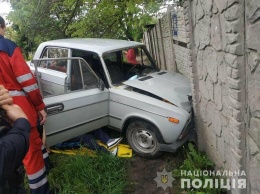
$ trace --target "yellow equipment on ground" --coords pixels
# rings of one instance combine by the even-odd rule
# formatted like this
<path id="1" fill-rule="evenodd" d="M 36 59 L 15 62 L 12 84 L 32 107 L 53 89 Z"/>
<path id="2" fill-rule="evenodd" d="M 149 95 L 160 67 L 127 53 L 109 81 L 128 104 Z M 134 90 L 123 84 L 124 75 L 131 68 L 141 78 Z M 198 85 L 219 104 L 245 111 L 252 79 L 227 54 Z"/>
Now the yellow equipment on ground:
<path id="1" fill-rule="evenodd" d="M 65 154 L 72 155 L 83 154 L 87 154 L 91 156 L 96 156 L 96 151 L 94 151 L 82 146 L 82 147 L 75 149 L 66 149 L 62 150 L 56 149 L 51 149 L 52 153 Z M 113 149 L 118 148 L 117 155 L 119 157 L 132 157 L 132 150 L 129 145 L 125 144 L 118 144 L 118 145 L 109 150 L 109 151 L 113 151 Z M 98 142 L 99 144 L 105 147 L 107 147 L 99 141 Z"/>

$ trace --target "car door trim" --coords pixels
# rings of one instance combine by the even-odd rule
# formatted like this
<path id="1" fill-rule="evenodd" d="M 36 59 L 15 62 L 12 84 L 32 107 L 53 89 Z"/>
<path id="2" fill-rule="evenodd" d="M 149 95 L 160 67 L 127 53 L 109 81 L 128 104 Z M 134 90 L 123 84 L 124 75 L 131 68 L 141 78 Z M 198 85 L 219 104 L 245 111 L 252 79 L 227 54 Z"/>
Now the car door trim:
<path id="1" fill-rule="evenodd" d="M 92 122 L 94 122 L 101 119 L 108 117 L 108 115 L 104 115 L 104 116 L 96 118 L 97 119 L 93 119 L 89 121 L 85 122 L 75 125 L 69 127 L 65 129 L 51 133 L 48 134 L 47 137 L 54 135 L 56 135 L 60 133 L 62 133 L 66 131 L 70 130 L 76 127 L 88 124 Z"/>
<path id="2" fill-rule="evenodd" d="M 105 100 L 103 100 L 89 104 L 83 105 L 85 106 L 79 106 L 82 107 L 87 107 L 88 106 L 97 104 L 108 101 L 106 98 Z M 78 107 L 74 108 L 73 108 L 66 110 L 62 110 L 62 112 L 67 112 L 68 111 L 77 109 Z M 61 113 L 57 111 L 58 112 L 48 113 L 48 115 L 53 115 Z M 47 107 L 52 106 L 57 104 L 50 104 L 45 107 Z"/>

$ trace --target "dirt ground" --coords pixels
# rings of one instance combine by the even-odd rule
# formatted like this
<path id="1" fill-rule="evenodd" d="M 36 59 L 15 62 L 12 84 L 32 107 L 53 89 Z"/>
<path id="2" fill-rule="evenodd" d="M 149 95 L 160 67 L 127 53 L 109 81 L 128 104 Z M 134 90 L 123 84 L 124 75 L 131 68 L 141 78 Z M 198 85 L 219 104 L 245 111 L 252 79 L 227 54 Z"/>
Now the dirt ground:
<path id="1" fill-rule="evenodd" d="M 165 190 L 159 185 L 157 188 L 157 181 L 153 180 L 157 178 L 157 173 L 161 173 L 165 169 L 169 173 L 176 169 L 179 165 L 183 163 L 184 159 L 184 149 L 180 148 L 176 153 L 168 153 L 164 152 L 161 156 L 155 159 L 145 159 L 140 157 L 133 153 L 133 157 L 129 159 L 129 165 L 128 170 L 129 180 L 131 183 L 130 187 L 128 187 L 125 193 L 130 194 L 179 194 L 180 185 L 177 181 L 172 181 L 171 187 L 167 187 Z M 117 132 L 113 131 L 108 132 L 110 137 L 117 137 L 121 135 Z M 125 137 L 122 142 L 123 144 L 127 144 Z"/>
<path id="2" fill-rule="evenodd" d="M 176 194 L 179 187 L 176 182 L 172 181 L 172 183 L 168 182 L 171 185 L 164 188 L 156 183 L 161 179 L 161 175 L 157 176 L 157 173 L 161 173 L 165 169 L 168 174 L 178 167 L 183 161 L 183 155 L 181 150 L 176 153 L 165 153 L 157 159 L 150 160 L 152 159 L 145 159 L 135 155 L 130 159 L 129 176 L 131 182 L 131 186 L 127 189 L 126 193 L 133 194 Z"/>

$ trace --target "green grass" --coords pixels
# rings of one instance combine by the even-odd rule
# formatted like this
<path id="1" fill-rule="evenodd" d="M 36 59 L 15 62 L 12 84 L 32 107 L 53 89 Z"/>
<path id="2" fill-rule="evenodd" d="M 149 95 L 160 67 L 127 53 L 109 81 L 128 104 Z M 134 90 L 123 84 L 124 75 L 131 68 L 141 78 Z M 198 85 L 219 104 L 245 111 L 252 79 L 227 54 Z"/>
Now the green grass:
<path id="1" fill-rule="evenodd" d="M 58 194 L 104 194 L 119 194 L 124 193 L 124 191 L 129 184 L 127 174 L 127 170 L 128 160 L 122 158 L 116 157 L 106 154 L 99 153 L 99 155 L 95 157 L 92 157 L 88 155 L 77 155 L 53 154 L 50 157 L 51 161 L 54 165 L 54 168 L 51 169 L 48 176 L 48 180 L 52 188 L 58 189 Z M 26 179 L 26 186 L 28 190 L 28 184 Z"/>
<path id="2" fill-rule="evenodd" d="M 52 154 L 51 159 L 55 166 L 50 172 L 48 176 L 49 181 L 52 187 L 59 188 L 59 193 L 63 194 L 72 193 L 82 193 L 97 194 L 95 193 L 104 194 L 110 193 L 113 194 L 118 194 L 122 193 L 128 184 L 127 173 L 126 160 L 121 158 L 115 157 L 105 154 L 101 154 L 96 157 L 91 157 L 87 155 L 78 155 L 74 156 L 58 154 Z"/>

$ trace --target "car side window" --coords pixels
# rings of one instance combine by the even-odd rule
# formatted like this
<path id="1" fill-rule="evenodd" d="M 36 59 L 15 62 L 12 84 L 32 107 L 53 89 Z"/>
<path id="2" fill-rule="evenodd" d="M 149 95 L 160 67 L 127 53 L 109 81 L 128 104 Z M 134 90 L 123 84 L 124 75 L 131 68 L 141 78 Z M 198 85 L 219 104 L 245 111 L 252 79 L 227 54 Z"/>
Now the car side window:
<path id="1" fill-rule="evenodd" d="M 40 86 L 41 91 L 44 98 L 60 95 L 72 92 L 75 92 L 99 87 L 98 86 L 98 82 L 99 82 L 98 78 L 84 60 L 79 58 L 74 59 L 68 58 L 67 59 L 61 58 L 56 58 L 57 64 L 65 63 L 68 68 L 66 73 L 59 71 L 54 71 L 51 69 L 41 67 L 47 63 L 51 63 L 52 59 L 45 59 L 33 60 L 37 68 L 37 73 L 36 74 L 38 83 Z"/>
<path id="2" fill-rule="evenodd" d="M 49 47 L 45 48 L 45 49 L 42 55 L 42 58 L 55 58 L 68 57 L 68 49 L 66 48 L 52 47 Z"/>
<path id="3" fill-rule="evenodd" d="M 104 70 L 102 66 L 102 64 L 100 58 L 97 53 L 92 52 L 83 50 L 73 49 L 72 50 L 72 57 L 80 57 L 84 59 L 95 73 L 98 77 L 102 79 L 108 89 L 108 84 Z"/>
<path id="4" fill-rule="evenodd" d="M 42 68 L 51 69 L 57 71 L 63 72 L 66 73 L 67 71 L 67 61 L 65 60 L 55 60 L 56 58 L 67 57 L 68 57 L 68 49 L 64 48 L 48 47 L 44 50 L 42 57 L 43 58 L 53 58 L 53 60 L 39 63 L 39 65 L 38 67 Z"/>
<path id="5" fill-rule="evenodd" d="M 71 72 L 71 90 L 73 91 L 77 90 L 86 89 L 96 88 L 98 85 L 98 79 L 94 74 L 93 70 L 87 65 L 85 61 L 82 60 L 78 60 L 72 63 Z"/>
<path id="6" fill-rule="evenodd" d="M 83 89 L 83 84 L 81 71 L 80 64 L 78 60 L 73 60 L 71 66 L 71 90 L 73 91 Z"/>
<path id="7" fill-rule="evenodd" d="M 122 51 L 117 51 L 113 52 L 104 53 L 103 58 L 106 64 L 106 67 L 109 73 L 111 80 L 112 84 L 119 84 L 124 80 L 123 67 L 122 69 L 123 60 Z"/>

